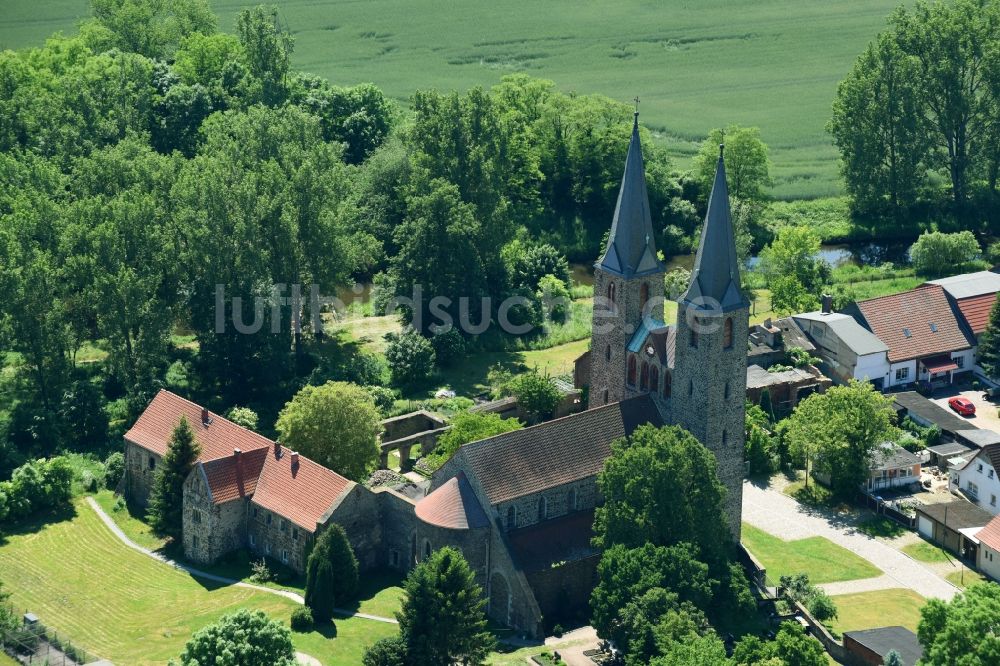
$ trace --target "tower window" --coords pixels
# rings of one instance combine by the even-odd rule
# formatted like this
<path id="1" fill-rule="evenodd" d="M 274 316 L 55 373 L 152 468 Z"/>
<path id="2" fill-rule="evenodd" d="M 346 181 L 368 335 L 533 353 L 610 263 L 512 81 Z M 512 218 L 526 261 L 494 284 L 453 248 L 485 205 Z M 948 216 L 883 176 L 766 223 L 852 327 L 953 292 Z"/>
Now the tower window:
<path id="1" fill-rule="evenodd" d="M 603 392 L 603 404 L 608 404 L 609 400 L 609 392 L 606 388 Z"/>
<path id="2" fill-rule="evenodd" d="M 636 382 L 636 360 L 634 356 L 630 356 L 628 362 L 628 368 L 627 381 L 629 385 L 634 386 Z"/>
<path id="3" fill-rule="evenodd" d="M 640 381 L 640 389 L 645 391 L 649 389 L 649 364 L 644 362 L 641 370 Z"/>
<path id="4" fill-rule="evenodd" d="M 724 386 L 724 399 L 729 399 L 730 395 L 730 383 L 726 382 Z"/>
<path id="5" fill-rule="evenodd" d="M 671 382 L 672 380 L 670 370 L 666 371 L 665 370 L 663 387 L 662 394 L 664 398 L 669 398 L 671 394 Z"/>
<path id="6" fill-rule="evenodd" d="M 727 317 L 724 323 L 723 348 L 727 349 L 731 349 L 733 345 L 733 322 L 731 317 Z"/>
<path id="7" fill-rule="evenodd" d="M 607 288 L 607 297 L 611 305 L 614 305 L 616 300 L 616 295 L 615 282 L 610 282 Z"/>
<path id="8" fill-rule="evenodd" d="M 610 361 L 611 357 L 611 351 L 612 353 L 611 346 L 607 345 L 605 354 L 606 360 L 606 361 Z"/>
<path id="9" fill-rule="evenodd" d="M 697 348 L 698 346 L 698 335 L 696 330 L 690 328 L 689 343 L 690 347 Z M 697 324 L 697 319 L 694 323 Z"/>
<path id="10" fill-rule="evenodd" d="M 689 380 L 689 384 L 688 391 L 689 397 L 693 395 L 694 386 L 693 388 L 693 380 Z"/>
<path id="11" fill-rule="evenodd" d="M 658 370 L 656 366 L 651 366 L 650 371 L 649 385 L 649 389 L 653 392 L 657 392 L 659 389 L 659 375 Z"/>
<path id="12" fill-rule="evenodd" d="M 728 440 L 727 431 L 723 429 L 722 436 L 722 444 L 723 446 L 727 446 Z"/>
<path id="13" fill-rule="evenodd" d="M 640 309 L 644 311 L 649 298 L 649 287 L 648 283 L 642 283 L 640 290 Z"/>
<path id="14" fill-rule="evenodd" d="M 543 496 L 539 499 L 538 512 L 538 520 L 541 521 L 545 520 L 547 517 L 547 498 Z"/>

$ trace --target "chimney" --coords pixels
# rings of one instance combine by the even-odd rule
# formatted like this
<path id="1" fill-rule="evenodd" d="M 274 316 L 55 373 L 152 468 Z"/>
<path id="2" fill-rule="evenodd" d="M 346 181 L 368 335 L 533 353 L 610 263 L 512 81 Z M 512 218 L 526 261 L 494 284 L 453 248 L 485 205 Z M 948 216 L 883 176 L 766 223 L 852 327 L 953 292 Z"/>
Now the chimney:
<path id="1" fill-rule="evenodd" d="M 208 409 L 203 407 L 201 411 L 201 418 L 203 426 L 208 426 L 210 422 L 209 411 Z"/>
<path id="2" fill-rule="evenodd" d="M 299 454 L 296 452 L 291 452 L 290 457 L 291 455 L 290 461 L 291 467 L 294 468 L 299 465 Z"/>
<path id="3" fill-rule="evenodd" d="M 832 295 L 828 294 L 823 294 L 821 298 L 822 300 L 822 314 L 830 314 L 832 311 Z"/>
<path id="4" fill-rule="evenodd" d="M 235 448 L 233 449 L 233 453 L 234 459 L 238 462 L 240 459 L 241 453 L 242 453 L 240 448 Z"/>
<path id="5" fill-rule="evenodd" d="M 280 458 L 282 450 L 281 446 L 280 441 L 275 441 L 274 444 L 274 452 L 275 458 Z"/>

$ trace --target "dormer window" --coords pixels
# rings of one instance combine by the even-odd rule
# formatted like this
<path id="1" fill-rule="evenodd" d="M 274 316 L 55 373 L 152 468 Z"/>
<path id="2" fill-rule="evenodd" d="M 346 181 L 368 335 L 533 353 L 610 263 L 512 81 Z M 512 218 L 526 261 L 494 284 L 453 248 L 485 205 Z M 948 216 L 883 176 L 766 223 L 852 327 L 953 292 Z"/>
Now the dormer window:
<path id="1" fill-rule="evenodd" d="M 912 334 L 909 328 L 903 328 L 903 333 L 906 338 L 908 338 L 912 337 Z"/>
<path id="2" fill-rule="evenodd" d="M 935 323 L 931 322 L 929 325 L 932 332 L 935 333 L 939 330 L 938 329 Z"/>

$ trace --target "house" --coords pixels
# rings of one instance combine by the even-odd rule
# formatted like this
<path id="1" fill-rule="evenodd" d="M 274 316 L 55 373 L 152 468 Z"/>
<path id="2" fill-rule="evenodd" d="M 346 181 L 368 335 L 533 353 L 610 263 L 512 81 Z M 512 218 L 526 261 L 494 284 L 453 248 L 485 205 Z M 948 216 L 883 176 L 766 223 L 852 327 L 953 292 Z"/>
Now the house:
<path id="1" fill-rule="evenodd" d="M 909 486 L 920 483 L 921 473 L 921 461 L 916 455 L 891 442 L 887 442 L 882 444 L 872 461 L 870 478 L 867 483 L 867 490 L 872 491 Z"/>
<path id="2" fill-rule="evenodd" d="M 887 627 L 857 631 L 845 632 L 843 638 L 844 648 L 863 664 L 874 666 L 882 666 L 886 657 L 890 652 L 895 651 L 900 655 L 903 666 L 915 666 L 923 655 L 923 649 L 917 636 L 910 630 L 900 626 Z"/>
<path id="3" fill-rule="evenodd" d="M 890 366 L 888 358 L 889 347 L 869 330 L 859 324 L 855 318 L 846 314 L 830 312 L 828 308 L 820 311 L 794 315 L 793 318 L 815 346 L 816 354 L 822 361 L 821 370 L 839 384 L 846 384 L 853 380 L 870 381 L 879 391 L 888 385 Z"/>
<path id="4" fill-rule="evenodd" d="M 776 364 L 790 364 L 789 349 L 800 349 L 810 354 L 815 352 L 816 348 L 797 323 L 790 317 L 774 320 L 767 318 L 764 322 L 755 325 L 751 328 L 749 340 L 748 365 L 757 365 L 766 369 Z"/>
<path id="5" fill-rule="evenodd" d="M 930 281 L 926 284 L 939 286 L 943 288 L 949 299 L 964 321 L 969 330 L 976 339 L 986 330 L 990 311 L 1000 291 L 1000 273 L 993 271 L 979 271 Z"/>
<path id="6" fill-rule="evenodd" d="M 972 502 L 993 515 L 1000 513 L 1000 458 L 1000 444 L 992 444 L 981 449 L 963 465 L 959 468 L 952 472 L 951 479 L 952 489 L 961 492 Z"/>
<path id="7" fill-rule="evenodd" d="M 995 581 L 1000 582 L 1000 515 L 992 519 L 984 528 L 976 533 L 975 537 L 979 542 L 979 547 L 977 563 L 977 568 Z"/>
<path id="8" fill-rule="evenodd" d="M 975 341 L 957 315 L 943 287 L 939 285 L 924 285 L 910 291 L 856 302 L 844 310 L 888 346 L 889 376 L 883 388 L 903 386 L 919 381 L 933 385 L 950 385 L 957 377 L 973 371 Z"/>
<path id="9" fill-rule="evenodd" d="M 755 404 L 760 404 L 763 394 L 768 392 L 773 408 L 789 412 L 803 399 L 814 393 L 823 393 L 833 382 L 815 368 L 791 368 L 774 371 L 767 370 L 757 365 L 749 365 L 747 369 L 747 400 Z"/>
<path id="10" fill-rule="evenodd" d="M 916 508 L 917 530 L 921 536 L 959 555 L 971 563 L 976 561 L 977 544 L 967 534 L 974 534 L 993 520 L 993 515 L 971 503 L 964 500 L 954 500 L 949 502 L 923 505 Z"/>

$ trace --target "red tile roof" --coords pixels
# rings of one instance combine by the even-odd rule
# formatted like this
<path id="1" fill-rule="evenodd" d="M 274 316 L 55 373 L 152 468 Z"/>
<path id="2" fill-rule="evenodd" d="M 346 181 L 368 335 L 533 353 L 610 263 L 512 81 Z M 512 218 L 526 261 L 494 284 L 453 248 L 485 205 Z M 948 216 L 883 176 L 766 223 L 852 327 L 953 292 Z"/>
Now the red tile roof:
<path id="1" fill-rule="evenodd" d="M 958 308 L 965 319 L 969 327 L 976 336 L 985 331 L 988 322 L 990 311 L 997 299 L 997 294 L 985 294 L 983 295 L 960 299 L 956 301 Z"/>
<path id="2" fill-rule="evenodd" d="M 937 285 L 924 285 L 910 291 L 857 302 L 856 306 L 871 331 L 889 347 L 888 356 L 890 363 L 969 348 L 972 344 L 963 332 L 942 287 Z"/>
<path id="3" fill-rule="evenodd" d="M 354 483 L 327 468 L 300 455 L 296 465 L 290 464 L 294 454 L 284 448 L 279 458 L 271 450 L 266 457 L 252 499 L 252 503 L 288 519 L 309 532 L 315 531 L 317 524 L 343 494 L 354 487 Z"/>
<path id="4" fill-rule="evenodd" d="M 982 543 L 996 551 L 1000 551 L 1000 516 L 996 516 L 981 530 L 976 534 L 976 538 Z"/>
<path id="5" fill-rule="evenodd" d="M 271 448 L 260 448 L 252 451 L 241 453 L 238 464 L 235 455 L 217 459 L 203 463 L 203 467 L 213 503 L 219 504 L 253 495 L 265 459 L 271 452 Z"/>
<path id="6" fill-rule="evenodd" d="M 210 423 L 206 426 L 202 422 L 202 407 L 166 390 L 160 390 L 125 436 L 126 440 L 161 456 L 165 454 L 172 433 L 183 415 L 187 419 L 201 448 L 199 461 L 205 461 L 232 456 L 234 448 L 240 448 L 245 454 L 251 450 L 273 446 L 273 442 L 265 437 L 241 427 L 217 414 L 209 412 Z"/>
<path id="7" fill-rule="evenodd" d="M 464 473 L 459 473 L 418 502 L 415 508 L 415 514 L 422 521 L 428 524 L 449 529 L 469 529 L 482 528 L 489 525 L 489 521 Z"/>

